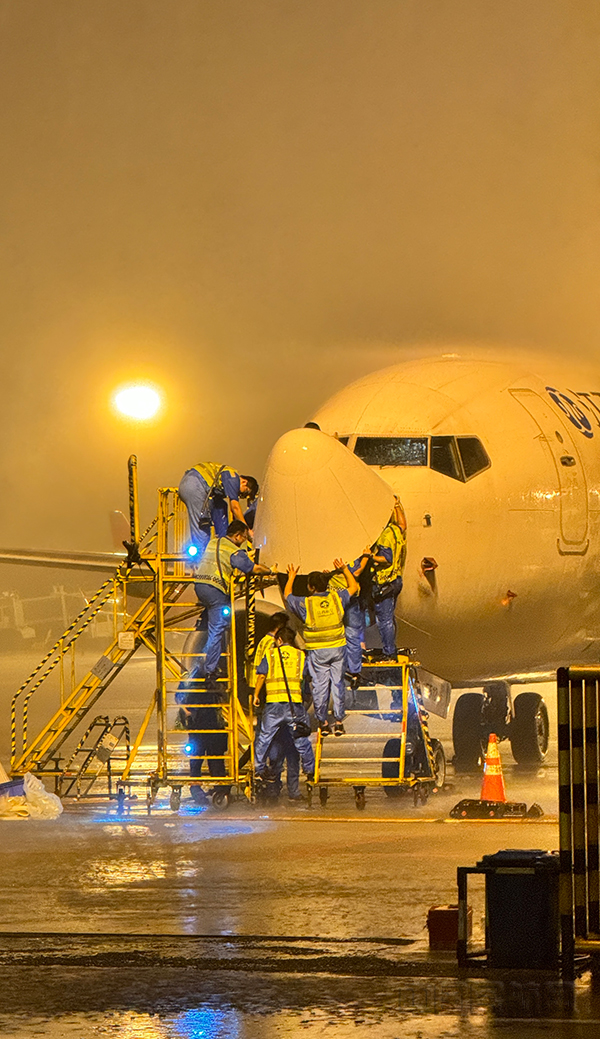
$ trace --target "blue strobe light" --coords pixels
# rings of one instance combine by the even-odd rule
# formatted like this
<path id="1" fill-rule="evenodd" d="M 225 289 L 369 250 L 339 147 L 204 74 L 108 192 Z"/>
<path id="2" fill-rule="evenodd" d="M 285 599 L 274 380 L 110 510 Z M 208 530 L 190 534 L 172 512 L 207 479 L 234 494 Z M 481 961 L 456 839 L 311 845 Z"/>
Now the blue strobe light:
<path id="1" fill-rule="evenodd" d="M 187 552 L 190 557 L 195 557 L 198 553 L 198 548 L 197 546 L 192 544 L 188 547 Z"/>

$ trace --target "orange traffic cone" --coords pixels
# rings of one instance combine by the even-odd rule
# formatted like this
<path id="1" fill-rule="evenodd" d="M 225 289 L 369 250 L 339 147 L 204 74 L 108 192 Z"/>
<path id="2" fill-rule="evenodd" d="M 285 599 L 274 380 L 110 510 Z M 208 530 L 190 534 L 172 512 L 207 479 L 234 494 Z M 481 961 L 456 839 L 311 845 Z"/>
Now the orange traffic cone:
<path id="1" fill-rule="evenodd" d="M 492 733 L 490 735 L 486 754 L 481 792 L 481 800 L 501 802 L 507 801 L 498 746 L 497 736 Z"/>

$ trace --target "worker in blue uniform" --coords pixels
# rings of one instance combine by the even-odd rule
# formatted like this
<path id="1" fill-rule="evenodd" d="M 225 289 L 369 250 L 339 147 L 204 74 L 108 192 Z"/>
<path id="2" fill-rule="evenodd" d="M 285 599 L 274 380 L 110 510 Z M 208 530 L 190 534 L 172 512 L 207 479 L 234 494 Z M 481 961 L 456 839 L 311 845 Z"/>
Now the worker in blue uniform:
<path id="1" fill-rule="evenodd" d="M 187 470 L 183 476 L 179 488 L 179 495 L 187 507 L 189 522 L 191 544 L 202 552 L 209 541 L 212 528 L 217 536 L 221 537 L 225 535 L 230 517 L 244 523 L 244 516 L 239 499 L 256 498 L 258 490 L 258 483 L 254 477 L 240 474 L 234 469 L 228 466 L 212 462 L 202 462 Z"/>
<path id="2" fill-rule="evenodd" d="M 257 778 L 265 779 L 267 774 L 267 760 L 270 755 L 273 741 L 280 738 L 283 748 L 288 740 L 293 742 L 301 760 L 304 771 L 310 779 L 314 774 L 315 761 L 311 742 L 308 736 L 297 732 L 297 724 L 301 724 L 306 732 L 311 731 L 308 717 L 302 701 L 302 683 L 304 668 L 304 652 L 294 645 L 295 633 L 289 628 L 284 628 L 277 632 L 273 644 L 269 646 L 256 670 L 257 680 L 254 697 L 255 708 L 260 705 L 262 687 L 266 687 L 266 698 L 260 730 L 255 740 L 255 773 Z M 298 781 L 299 773 L 288 777 L 288 789 L 293 800 L 300 796 Z"/>
<path id="3" fill-rule="evenodd" d="M 248 529 L 243 521 L 235 520 L 228 525 L 225 537 L 213 536 L 209 541 L 195 573 L 195 589 L 199 602 L 206 608 L 208 616 L 208 637 L 205 649 L 205 674 L 208 686 L 214 683 L 224 645 L 225 634 L 229 627 L 231 610 L 230 593 L 231 580 L 236 569 L 246 575 L 272 574 L 268 567 L 254 562 L 242 547 L 248 538 Z"/>
<path id="4" fill-rule="evenodd" d="M 346 564 L 341 560 L 334 560 L 334 569 L 341 570 L 347 587 L 329 590 L 329 574 L 315 570 L 308 575 L 308 596 L 297 596 L 292 594 L 293 584 L 299 568 L 288 564 L 288 578 L 283 595 L 286 607 L 304 622 L 303 636 L 307 650 L 307 662 L 311 680 L 314 709 L 322 737 L 332 732 L 328 719 L 330 694 L 333 700 L 334 734 L 338 736 L 344 735 L 345 695 L 344 670 L 346 642 L 344 624 L 344 612 L 351 598 L 359 592 L 359 585 Z"/>
<path id="5" fill-rule="evenodd" d="M 382 644 L 384 659 L 397 660 L 395 610 L 398 597 L 402 589 L 407 546 L 405 514 L 398 499 L 392 517 L 373 547 L 371 557 L 372 579 L 372 595 L 376 621 Z"/>
<path id="6" fill-rule="evenodd" d="M 352 687 L 356 688 L 360 680 L 362 664 L 362 650 L 365 634 L 365 609 L 359 593 L 351 597 L 344 610 L 344 622 L 346 645 L 345 668 Z M 371 549 L 368 545 L 361 554 L 348 568 L 354 577 L 358 581 L 369 563 L 372 555 Z M 337 590 L 346 589 L 346 582 L 342 572 L 334 571 L 329 577 L 329 588 Z"/>

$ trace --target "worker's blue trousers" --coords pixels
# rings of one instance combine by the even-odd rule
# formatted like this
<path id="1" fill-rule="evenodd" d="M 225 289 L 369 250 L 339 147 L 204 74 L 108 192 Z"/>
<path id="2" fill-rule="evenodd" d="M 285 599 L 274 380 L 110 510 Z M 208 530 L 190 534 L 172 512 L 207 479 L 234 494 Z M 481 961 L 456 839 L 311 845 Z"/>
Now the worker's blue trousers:
<path id="1" fill-rule="evenodd" d="M 221 655 L 225 648 L 225 636 L 231 622 L 231 611 L 229 595 L 219 589 L 205 583 L 198 582 L 194 586 L 198 600 L 206 608 L 208 616 L 208 637 L 205 648 L 205 673 L 210 676 L 217 671 Z"/>
<path id="2" fill-rule="evenodd" d="M 397 600 L 402 589 L 403 581 L 400 576 L 394 581 L 375 590 L 373 596 L 376 620 L 382 644 L 383 651 L 386 656 L 393 656 L 397 653 L 396 642 L 396 634 L 395 611 Z"/>
<path id="3" fill-rule="evenodd" d="M 228 511 L 227 500 L 221 497 L 215 496 L 208 498 L 210 487 L 195 469 L 191 469 L 186 472 L 182 478 L 179 488 L 179 495 L 187 507 L 190 531 L 190 542 L 195 545 L 203 552 L 210 538 L 211 524 L 214 526 L 215 534 L 219 537 L 225 536 L 228 525 Z"/>
<path id="4" fill-rule="evenodd" d="M 365 619 L 362 608 L 356 597 L 353 597 L 346 608 L 344 618 L 346 642 L 346 661 L 345 666 L 347 671 L 353 674 L 360 674 L 362 665 L 362 645 L 364 638 Z"/>
<path id="5" fill-rule="evenodd" d="M 319 722 L 326 722 L 330 696 L 333 698 L 333 713 L 336 721 L 342 721 L 345 714 L 345 686 L 344 681 L 345 647 L 336 647 L 328 649 L 312 649 L 307 651 L 307 664 L 312 683 L 312 695 L 315 714 Z"/>
<path id="6" fill-rule="evenodd" d="M 311 743 L 308 737 L 294 740 L 293 733 L 295 720 L 310 724 L 303 704 L 295 703 L 293 717 L 289 702 L 277 702 L 275 703 L 266 703 L 263 711 L 260 730 L 255 743 L 255 771 L 259 776 L 265 771 L 267 759 L 273 739 L 277 737 L 286 737 L 286 730 L 289 737 L 294 743 L 301 757 L 304 770 L 308 773 L 314 773 L 314 756 Z"/>
<path id="7" fill-rule="evenodd" d="M 287 727 L 279 729 L 271 744 L 268 754 L 270 766 L 280 779 L 281 773 L 285 761 L 286 769 L 286 779 L 288 795 L 293 798 L 298 796 L 300 792 L 299 782 L 300 768 L 300 762 L 305 775 L 314 775 L 315 762 L 313 748 L 309 737 L 300 737 L 293 740 Z"/>

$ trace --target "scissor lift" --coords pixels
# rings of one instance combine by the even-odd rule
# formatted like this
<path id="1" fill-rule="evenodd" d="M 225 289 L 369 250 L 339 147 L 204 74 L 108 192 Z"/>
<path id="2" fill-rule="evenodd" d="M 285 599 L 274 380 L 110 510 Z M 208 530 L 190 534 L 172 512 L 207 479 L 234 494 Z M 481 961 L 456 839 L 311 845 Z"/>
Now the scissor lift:
<path id="1" fill-rule="evenodd" d="M 429 734 L 428 715 L 423 706 L 415 664 L 408 654 L 399 653 L 396 663 L 367 662 L 361 667 L 365 682 L 358 687 L 346 710 L 346 721 L 351 731 L 342 736 L 328 736 L 324 739 L 319 731 L 315 751 L 315 769 L 314 788 L 318 788 L 321 804 L 326 805 L 331 786 L 353 787 L 356 805 L 359 810 L 365 809 L 367 788 L 384 788 L 389 797 L 406 792 L 412 792 L 415 805 L 426 802 L 431 791 L 437 788 L 438 779 L 434 746 Z M 355 731 L 353 719 L 371 719 L 390 723 L 389 731 Z M 383 710 L 377 702 L 376 690 L 384 688 L 391 693 L 390 708 Z M 373 706 L 353 706 L 352 699 L 355 703 L 375 701 Z M 383 753 L 378 754 L 377 749 L 383 744 Z M 357 743 L 362 752 L 357 754 Z"/>
<path id="2" fill-rule="evenodd" d="M 178 808 L 183 784 L 190 782 L 187 743 L 191 731 L 177 727 L 176 721 L 180 706 L 176 695 L 183 683 L 200 690 L 203 681 L 192 676 L 201 654 L 184 651 L 183 641 L 194 630 L 201 611 L 192 588 L 195 581 L 193 561 L 185 550 L 187 523 L 186 510 L 174 488 L 159 489 L 157 517 L 141 536 L 139 532 L 136 458 L 129 459 L 130 541 L 126 545 L 129 557 L 100 589 L 13 696 L 11 711 L 11 772 L 17 776 L 29 771 L 54 780 L 57 791 L 70 776 L 70 764 L 85 743 L 86 734 L 75 744 L 78 731 L 89 713 L 141 646 L 153 652 L 156 660 L 156 683 L 143 720 L 126 760 L 112 770 L 121 807 L 132 787 L 145 784 L 149 811 L 161 787 L 171 788 L 171 807 Z M 231 619 L 225 673 L 211 703 L 219 706 L 227 736 L 224 777 L 210 778 L 210 785 L 251 794 L 253 716 L 243 710 L 238 697 L 235 627 L 235 589 L 232 582 L 230 603 Z M 115 604 L 113 637 L 106 651 L 78 681 L 75 655 L 94 616 L 111 598 Z M 40 690 L 48 695 L 43 699 L 60 700 L 52 715 L 30 739 L 29 713 L 33 697 L 40 701 Z M 151 763 L 145 741 L 155 722 L 157 730 Z M 189 706 L 208 706 L 205 695 Z M 52 689 L 51 682 L 58 676 L 59 680 Z M 215 801 L 226 804 L 227 796 Z M 130 602 L 137 603 L 129 613 Z"/>

